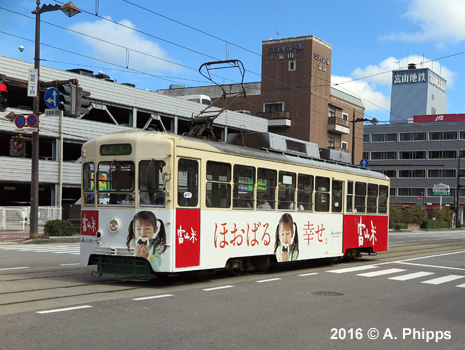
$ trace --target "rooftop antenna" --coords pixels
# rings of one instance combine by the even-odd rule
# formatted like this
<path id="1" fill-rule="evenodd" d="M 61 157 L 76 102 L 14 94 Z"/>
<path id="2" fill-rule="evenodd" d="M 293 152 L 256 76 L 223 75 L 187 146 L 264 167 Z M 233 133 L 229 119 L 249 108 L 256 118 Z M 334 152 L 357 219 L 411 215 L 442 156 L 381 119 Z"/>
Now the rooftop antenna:
<path id="1" fill-rule="evenodd" d="M 279 39 L 279 8 L 278 6 L 277 13 L 277 29 L 276 31 L 277 39 Z"/>

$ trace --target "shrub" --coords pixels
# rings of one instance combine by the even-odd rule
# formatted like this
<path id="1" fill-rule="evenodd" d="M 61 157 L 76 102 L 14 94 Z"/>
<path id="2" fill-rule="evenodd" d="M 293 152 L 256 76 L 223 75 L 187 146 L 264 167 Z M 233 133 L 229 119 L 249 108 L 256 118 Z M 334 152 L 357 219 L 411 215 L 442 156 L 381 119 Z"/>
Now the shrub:
<path id="1" fill-rule="evenodd" d="M 421 228 L 426 229 L 433 229 L 450 228 L 451 226 L 451 222 L 447 221 L 439 220 L 426 220 L 421 224 Z"/>
<path id="2" fill-rule="evenodd" d="M 408 224 L 398 223 L 394 225 L 394 229 L 399 230 L 404 229 L 408 229 Z"/>
<path id="3" fill-rule="evenodd" d="M 44 228 L 44 233 L 49 236 L 71 236 L 77 233 L 71 221 L 65 220 L 50 220 L 45 223 Z"/>

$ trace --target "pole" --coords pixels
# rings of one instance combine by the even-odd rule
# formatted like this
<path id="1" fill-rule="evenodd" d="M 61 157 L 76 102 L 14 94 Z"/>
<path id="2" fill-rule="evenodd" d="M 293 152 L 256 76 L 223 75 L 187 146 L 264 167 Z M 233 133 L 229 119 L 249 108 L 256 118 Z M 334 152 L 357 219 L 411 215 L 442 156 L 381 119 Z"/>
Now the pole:
<path id="1" fill-rule="evenodd" d="M 353 116 L 352 123 L 353 127 L 352 134 L 352 143 L 351 158 L 351 162 L 354 166 L 355 146 L 355 108 L 353 111 Z"/>
<path id="2" fill-rule="evenodd" d="M 457 175 L 456 190 L 455 197 L 456 195 L 455 204 L 455 214 L 456 228 L 459 228 L 459 201 L 460 181 L 460 160 L 463 154 L 460 154 L 458 158 L 457 169 Z"/>
<path id="3" fill-rule="evenodd" d="M 31 201 L 30 224 L 30 238 L 34 239 L 38 237 L 38 211 L 39 189 L 39 125 L 38 126 L 38 130 L 32 134 L 32 148 L 31 171 Z M 40 107 L 40 71 L 39 73 L 40 65 L 40 0 L 36 0 L 37 5 L 36 10 L 35 37 L 35 50 L 34 67 L 37 71 L 38 87 L 37 95 L 33 99 L 33 112 L 39 119 Z"/>

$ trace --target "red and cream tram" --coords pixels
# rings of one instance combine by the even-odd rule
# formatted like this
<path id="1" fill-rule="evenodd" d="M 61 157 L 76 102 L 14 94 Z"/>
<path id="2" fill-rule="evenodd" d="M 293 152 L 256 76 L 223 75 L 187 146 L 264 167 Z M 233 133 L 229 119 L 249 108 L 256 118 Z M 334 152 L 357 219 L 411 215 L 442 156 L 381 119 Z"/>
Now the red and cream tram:
<path id="1" fill-rule="evenodd" d="M 85 143 L 82 151 L 81 265 L 96 264 L 98 274 L 128 275 L 137 278 L 151 275 L 225 268 L 235 272 L 267 267 L 271 263 L 356 255 L 386 251 L 388 247 L 388 216 L 389 178 L 379 173 L 341 163 L 319 159 L 318 147 L 314 144 L 267 133 L 232 137 L 229 143 L 211 141 L 166 133 L 136 130 L 109 134 Z"/>

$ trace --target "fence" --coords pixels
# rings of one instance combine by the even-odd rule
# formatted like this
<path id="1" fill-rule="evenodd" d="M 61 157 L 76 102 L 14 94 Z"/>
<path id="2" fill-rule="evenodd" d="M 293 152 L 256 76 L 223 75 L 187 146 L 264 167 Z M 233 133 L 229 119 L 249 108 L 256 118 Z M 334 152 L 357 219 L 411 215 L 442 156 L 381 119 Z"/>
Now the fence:
<path id="1" fill-rule="evenodd" d="M 13 230 L 23 230 L 30 225 L 30 207 L 0 207 L 0 231 Z M 44 225 L 49 220 L 54 220 L 62 218 L 62 211 L 60 207 L 38 207 L 38 225 Z"/>

